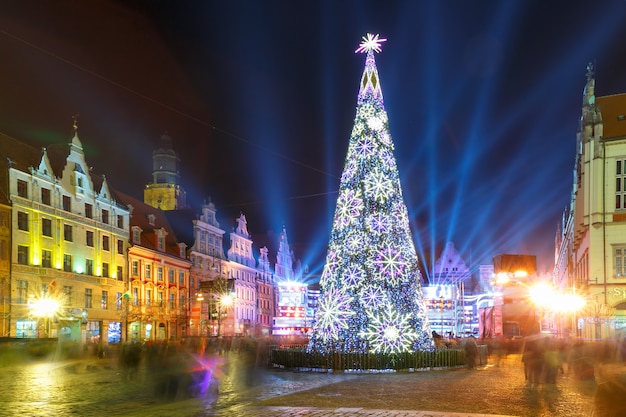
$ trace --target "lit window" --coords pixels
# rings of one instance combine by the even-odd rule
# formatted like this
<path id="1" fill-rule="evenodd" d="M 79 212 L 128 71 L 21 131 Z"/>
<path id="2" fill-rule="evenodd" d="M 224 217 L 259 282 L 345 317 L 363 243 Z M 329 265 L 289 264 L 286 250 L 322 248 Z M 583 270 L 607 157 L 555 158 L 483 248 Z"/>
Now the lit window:
<path id="1" fill-rule="evenodd" d="M 87 308 L 91 308 L 92 306 L 92 289 L 88 288 L 85 289 L 84 302 L 84 307 Z"/>
<path id="2" fill-rule="evenodd" d="M 615 201 L 615 207 L 617 210 L 626 209 L 626 159 L 618 159 L 616 162 L 616 177 L 615 179 L 616 183 L 615 190 L 616 188 Z"/>
<path id="3" fill-rule="evenodd" d="M 618 247 L 614 247 L 614 255 L 615 277 L 626 277 L 626 246 L 620 246 Z"/>

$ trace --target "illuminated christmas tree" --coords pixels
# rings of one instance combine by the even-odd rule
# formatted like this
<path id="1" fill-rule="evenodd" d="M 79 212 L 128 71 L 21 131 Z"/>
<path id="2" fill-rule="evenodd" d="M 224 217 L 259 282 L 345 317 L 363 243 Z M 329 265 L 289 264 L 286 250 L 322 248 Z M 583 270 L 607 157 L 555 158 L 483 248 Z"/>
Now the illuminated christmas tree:
<path id="1" fill-rule="evenodd" d="M 358 95 L 356 113 L 341 181 L 324 270 L 320 279 L 320 295 L 308 349 L 312 352 L 355 352 L 396 353 L 431 349 L 433 344 L 421 287 L 421 277 L 394 155 L 394 148 L 388 127 L 388 120 L 373 52 L 380 52 L 382 39 L 369 33 L 355 52 L 366 53 L 366 61 Z"/>

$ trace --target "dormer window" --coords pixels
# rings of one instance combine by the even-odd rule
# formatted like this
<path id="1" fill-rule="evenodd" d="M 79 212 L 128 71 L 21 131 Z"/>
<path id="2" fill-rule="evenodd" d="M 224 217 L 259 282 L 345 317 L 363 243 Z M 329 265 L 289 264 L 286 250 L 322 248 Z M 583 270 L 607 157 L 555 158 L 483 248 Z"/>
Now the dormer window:
<path id="1" fill-rule="evenodd" d="M 154 226 L 155 222 L 155 220 L 156 216 L 153 214 L 148 214 L 148 219 L 149 225 Z"/>
<path id="2" fill-rule="evenodd" d="M 133 244 L 140 244 L 141 238 L 141 234 L 142 230 L 139 227 L 135 226 L 132 229 L 132 238 Z"/>
<path id="3" fill-rule="evenodd" d="M 165 251 L 165 239 L 167 235 L 167 232 L 162 228 L 155 231 L 157 235 L 157 249 L 160 251 Z"/>

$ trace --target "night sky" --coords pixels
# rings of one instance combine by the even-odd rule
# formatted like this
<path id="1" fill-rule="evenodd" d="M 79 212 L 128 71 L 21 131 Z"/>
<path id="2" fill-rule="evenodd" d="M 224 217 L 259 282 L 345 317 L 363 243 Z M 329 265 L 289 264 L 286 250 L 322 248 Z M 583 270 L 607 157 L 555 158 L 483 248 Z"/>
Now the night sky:
<path id="1" fill-rule="evenodd" d="M 73 115 L 78 114 L 79 134 L 94 172 L 104 174 L 113 187 L 141 199 L 145 184 L 151 180 L 151 157 L 162 133 L 168 132 L 182 161 L 182 183 L 193 207 L 210 197 L 217 207 L 221 228 L 230 232 L 240 211 L 246 215 L 256 250 L 263 244 L 275 249 L 283 224 L 296 257 L 319 273 L 325 255 L 339 182 L 355 113 L 357 92 L 366 56 L 354 53 L 365 33 L 377 33 L 388 40 L 376 57 L 401 179 L 419 258 L 428 265 L 450 240 L 474 268 L 501 253 L 537 255 L 540 271 L 551 271 L 556 231 L 572 187 L 576 133 L 580 116 L 587 62 L 595 63 L 597 96 L 626 92 L 626 1 L 344 1 L 340 0 L 258 1 L 56 1 L 5 1 L 0 4 L 0 131 L 38 147 L 71 140 Z"/>

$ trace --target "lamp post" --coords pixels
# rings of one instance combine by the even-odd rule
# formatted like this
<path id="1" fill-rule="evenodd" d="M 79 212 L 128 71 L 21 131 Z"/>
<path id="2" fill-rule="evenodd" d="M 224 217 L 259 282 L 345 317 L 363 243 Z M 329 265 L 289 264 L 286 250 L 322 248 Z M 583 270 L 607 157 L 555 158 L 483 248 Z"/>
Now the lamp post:
<path id="1" fill-rule="evenodd" d="M 221 329 L 222 322 L 222 318 L 226 315 L 226 310 L 222 311 L 222 307 L 227 308 L 233 304 L 233 297 L 227 294 L 222 294 L 217 301 L 217 319 L 218 325 L 217 332 L 217 336 L 220 337 L 222 336 Z"/>

